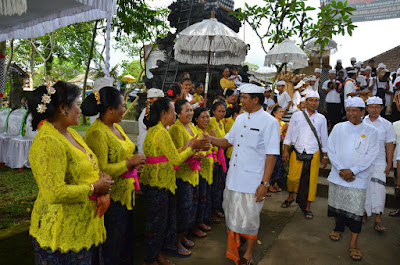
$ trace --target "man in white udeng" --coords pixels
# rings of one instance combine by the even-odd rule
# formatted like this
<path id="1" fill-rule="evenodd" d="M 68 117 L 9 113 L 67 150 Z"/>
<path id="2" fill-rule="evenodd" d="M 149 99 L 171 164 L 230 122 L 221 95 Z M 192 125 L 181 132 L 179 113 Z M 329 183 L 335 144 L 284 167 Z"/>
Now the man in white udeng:
<path id="1" fill-rule="evenodd" d="M 372 214 L 376 214 L 375 219 L 374 229 L 379 232 L 383 232 L 386 228 L 381 225 L 381 218 L 385 208 L 386 190 L 385 186 L 387 176 L 392 168 L 393 163 L 394 143 L 396 140 L 392 124 L 387 120 L 380 116 L 380 114 L 383 109 L 383 100 L 377 96 L 368 98 L 367 103 L 367 110 L 369 114 L 364 118 L 363 122 L 374 127 L 378 130 L 379 138 L 379 152 L 377 157 L 373 162 L 370 168 L 370 180 L 368 186 L 365 205 L 365 210 L 363 222 L 366 222 L 366 215 L 371 216 Z"/>
<path id="2" fill-rule="evenodd" d="M 214 146 L 225 147 L 233 146 L 233 151 L 229 167 L 224 194 L 223 205 L 228 233 L 228 247 L 226 256 L 237 264 L 252 264 L 252 253 L 257 237 L 260 221 L 260 215 L 275 162 L 275 156 L 279 154 L 280 150 L 280 127 L 278 121 L 269 114 L 263 110 L 262 105 L 264 101 L 264 88 L 253 84 L 245 84 L 240 87 L 242 108 L 247 111 L 237 117 L 233 126 L 228 134 L 223 138 L 211 137 L 211 142 Z M 240 243 L 239 236 L 245 237 L 247 241 L 247 246 L 244 255 L 240 259 L 238 249 Z"/>
<path id="3" fill-rule="evenodd" d="M 378 131 L 373 127 L 362 122 L 362 118 L 365 113 L 365 102 L 359 97 L 350 97 L 345 101 L 347 122 L 337 124 L 333 129 L 328 139 L 328 155 L 332 165 L 332 168 L 328 178 L 329 184 L 328 207 L 328 217 L 335 217 L 335 227 L 330 234 L 331 241 L 339 241 L 346 225 L 351 230 L 351 236 L 349 249 L 351 258 L 356 261 L 361 260 L 362 256 L 361 252 L 357 247 L 357 241 L 362 225 L 362 221 L 366 197 L 366 192 L 370 179 L 370 166 L 375 159 L 378 153 Z"/>

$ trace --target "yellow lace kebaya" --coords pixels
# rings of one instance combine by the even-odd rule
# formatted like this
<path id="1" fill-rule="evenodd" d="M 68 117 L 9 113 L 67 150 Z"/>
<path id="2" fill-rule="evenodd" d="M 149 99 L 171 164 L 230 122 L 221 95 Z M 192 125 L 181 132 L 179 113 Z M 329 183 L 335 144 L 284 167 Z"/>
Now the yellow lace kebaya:
<path id="1" fill-rule="evenodd" d="M 96 155 L 99 161 L 99 166 L 101 171 L 111 176 L 115 182 L 111 191 L 110 195 L 113 200 L 119 202 L 129 210 L 132 210 L 135 203 L 135 190 L 134 186 L 135 180 L 134 178 L 125 178 L 120 176 L 129 170 L 126 165 L 126 159 L 132 157 L 136 146 L 133 143 L 127 136 L 119 124 L 114 124 L 125 140 L 120 139 L 99 119 L 97 119 L 89 128 L 86 133 L 85 138 L 86 143 L 93 151 Z"/>
<path id="2" fill-rule="evenodd" d="M 189 122 L 189 126 L 194 136 L 191 136 L 179 119 L 178 119 L 168 130 L 175 145 L 178 150 L 185 146 L 189 140 L 198 134 L 196 127 Z M 178 178 L 189 183 L 195 187 L 199 184 L 199 174 L 198 170 L 192 171 L 189 163 L 182 163 L 179 168 L 176 172 L 176 178 Z"/>
<path id="3" fill-rule="evenodd" d="M 42 248 L 50 248 L 53 252 L 58 250 L 64 253 L 70 251 L 78 252 L 84 248 L 89 249 L 93 245 L 97 246 L 106 240 L 106 233 L 103 217 L 99 218 L 96 214 L 96 201 L 89 200 L 90 184 L 96 182 L 99 178 L 99 171 L 96 157 L 77 132 L 68 127 L 68 131 L 77 142 L 85 149 L 86 153 L 72 145 L 51 123 L 45 121 L 33 141 L 29 155 L 32 171 L 39 188 L 39 193 L 34 205 L 31 217 L 30 234 L 35 238 Z"/>
<path id="4" fill-rule="evenodd" d="M 232 127 L 234 123 L 234 119 L 232 117 L 228 117 L 230 118 L 225 119 L 224 127 L 225 129 L 225 133 L 229 133 L 229 132 Z M 228 148 L 226 152 L 226 156 L 230 159 L 232 155 L 233 148 L 232 146 Z"/>
<path id="5" fill-rule="evenodd" d="M 214 130 L 216 134 L 216 137 L 225 137 L 225 131 L 224 120 L 222 120 L 219 122 L 218 123 L 215 117 L 211 117 L 210 119 L 210 123 L 206 130 L 208 134 L 211 130 Z M 221 125 L 221 129 L 220 127 L 219 125 Z"/>
<path id="6" fill-rule="evenodd" d="M 200 176 L 201 174 L 202 178 L 206 179 L 207 182 L 210 186 L 213 182 L 213 166 L 214 162 L 213 153 L 213 147 L 210 147 L 210 149 L 204 153 L 206 157 L 202 160 L 201 167 Z M 202 138 L 204 134 L 202 130 L 197 125 L 196 127 L 199 134 L 198 138 Z"/>
<path id="7" fill-rule="evenodd" d="M 176 186 L 176 173 L 173 166 L 181 165 L 184 161 L 196 152 L 190 147 L 180 153 L 179 154 L 170 135 L 168 132 L 163 126 L 161 122 L 148 129 L 144 143 L 144 154 L 148 157 L 156 157 L 165 156 L 168 160 L 168 162 L 153 164 L 146 164 L 141 174 L 140 183 L 144 185 L 148 185 L 152 187 L 157 187 L 161 189 L 165 188 L 175 194 Z"/>

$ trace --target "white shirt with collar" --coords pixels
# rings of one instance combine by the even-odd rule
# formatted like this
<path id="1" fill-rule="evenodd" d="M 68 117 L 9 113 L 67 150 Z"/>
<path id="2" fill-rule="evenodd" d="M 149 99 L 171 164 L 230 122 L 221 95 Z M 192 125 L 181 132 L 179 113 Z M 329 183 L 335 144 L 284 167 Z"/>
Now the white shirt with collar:
<path id="1" fill-rule="evenodd" d="M 328 156 L 332 166 L 331 172 L 328 177 L 328 181 L 341 186 L 362 189 L 367 189 L 369 180 L 370 168 L 378 153 L 379 143 L 376 139 L 378 139 L 378 130 L 371 126 L 365 123 L 361 123 L 356 125 L 348 121 L 335 125 L 328 139 Z M 339 174 L 341 169 L 349 169 L 353 172 L 355 180 L 350 182 L 348 182 L 342 179 Z"/>
<path id="2" fill-rule="evenodd" d="M 357 87 L 355 83 L 355 80 L 350 78 L 347 78 L 344 85 L 344 96 L 345 100 L 347 98 L 347 94 L 356 92 Z"/>
<path id="3" fill-rule="evenodd" d="M 374 127 L 378 130 L 379 140 L 379 151 L 377 156 L 373 163 L 375 165 L 382 165 L 386 166 L 387 165 L 386 160 L 386 150 L 385 148 L 387 143 L 391 143 L 396 142 L 396 139 L 393 128 L 392 123 L 386 119 L 380 116 L 379 115 L 378 119 L 373 122 L 371 120 L 368 115 L 364 118 L 363 122 L 369 125 Z"/>
<path id="4" fill-rule="evenodd" d="M 294 144 L 296 150 L 301 153 L 304 151 L 308 154 L 314 154 L 318 152 L 319 148 L 318 142 L 307 121 L 302 111 L 298 111 L 293 114 L 290 121 L 286 136 L 284 140 L 283 144 L 288 145 Z M 323 153 L 327 153 L 327 141 L 328 137 L 327 126 L 327 121 L 325 117 L 316 111 L 310 116 L 307 110 L 303 111 L 307 114 L 315 128 L 321 144 Z"/>
<path id="5" fill-rule="evenodd" d="M 262 108 L 254 113 L 245 113 L 241 114 L 236 118 L 235 122 L 230 131 L 225 137 L 233 147 L 232 155 L 229 166 L 226 182 L 226 187 L 230 190 L 245 193 L 255 193 L 263 178 L 265 166 L 266 155 L 279 155 L 280 151 L 280 127 L 279 123 L 276 119 L 266 112 Z"/>
<path id="6" fill-rule="evenodd" d="M 326 95 L 326 100 L 325 98 L 326 103 L 340 103 L 341 101 L 340 93 L 337 92 L 336 89 L 331 89 Z M 327 90 L 328 90 L 328 83 L 331 82 L 335 82 L 335 80 L 328 80 L 323 83 L 322 88 L 324 91 Z M 336 83 L 341 85 L 341 83 L 337 80 L 336 79 Z"/>
<path id="7" fill-rule="evenodd" d="M 293 94 L 292 100 L 293 104 L 291 108 L 292 108 L 292 112 L 295 112 L 299 110 L 298 105 L 300 104 L 301 98 L 300 92 L 297 90 L 295 90 Z"/>
<path id="8" fill-rule="evenodd" d="M 289 94 L 285 91 L 284 90 L 282 94 L 277 93 L 277 99 L 278 105 L 282 107 L 284 111 L 285 110 L 286 110 L 290 101 L 292 101 L 291 96 L 290 98 Z M 291 108 L 292 107 L 289 107 L 288 112 L 290 112 Z"/>
<path id="9" fill-rule="evenodd" d="M 138 119 L 138 122 L 139 134 L 137 138 L 137 142 L 138 152 L 140 154 L 144 154 L 144 152 L 143 148 L 144 142 L 147 132 L 147 128 L 145 124 L 143 122 L 144 116 L 145 118 L 146 108 L 144 108 L 141 113 Z"/>
<path id="10" fill-rule="evenodd" d="M 267 105 L 267 108 L 275 104 L 275 101 L 269 97 L 270 98 L 265 98 L 264 100 L 264 104 Z M 271 110 L 268 110 L 269 113 L 271 113 L 272 108 Z"/>

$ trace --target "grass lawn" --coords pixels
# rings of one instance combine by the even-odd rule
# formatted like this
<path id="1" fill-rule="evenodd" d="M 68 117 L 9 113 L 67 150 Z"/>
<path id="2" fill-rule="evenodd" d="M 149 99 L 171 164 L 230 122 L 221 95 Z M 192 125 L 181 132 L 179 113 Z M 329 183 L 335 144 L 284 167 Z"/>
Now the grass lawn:
<path id="1" fill-rule="evenodd" d="M 30 169 L 24 169 L 21 173 L 16 169 L 11 169 L 7 167 L 1 167 L 0 170 L 0 229 L 4 229 L 16 225 L 25 220 L 29 220 L 32 208 L 38 192 L 38 188 Z"/>

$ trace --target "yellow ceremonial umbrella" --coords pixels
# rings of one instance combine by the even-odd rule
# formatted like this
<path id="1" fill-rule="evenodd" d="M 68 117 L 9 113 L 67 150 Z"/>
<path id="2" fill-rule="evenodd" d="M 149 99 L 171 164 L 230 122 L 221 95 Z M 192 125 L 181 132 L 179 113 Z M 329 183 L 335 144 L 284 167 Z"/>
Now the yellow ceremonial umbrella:
<path id="1" fill-rule="evenodd" d="M 122 81 L 131 82 L 136 82 L 136 78 L 131 75 L 126 75 L 122 77 Z"/>

